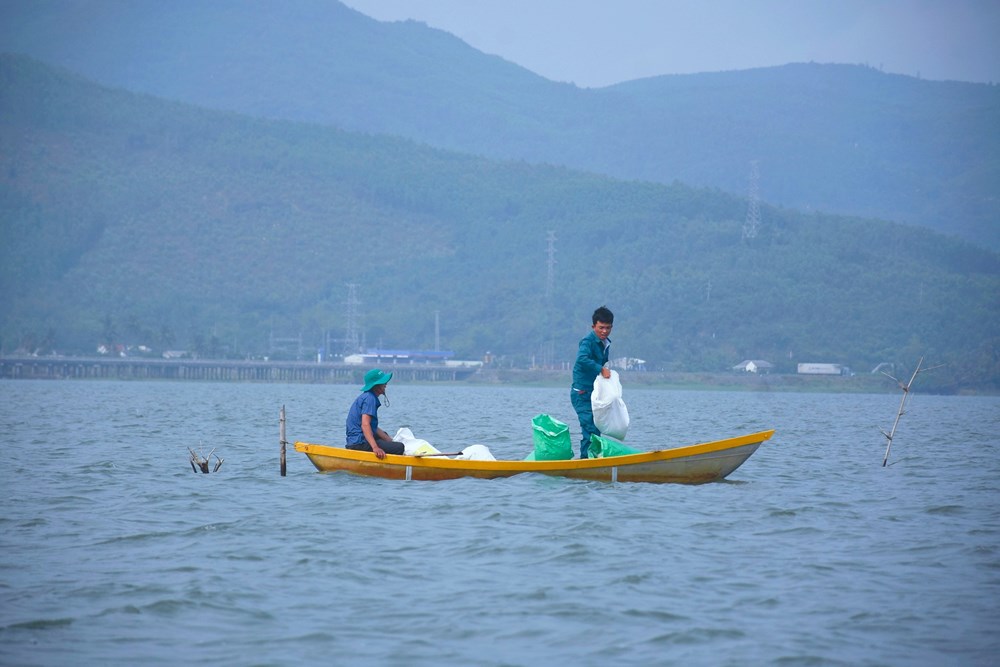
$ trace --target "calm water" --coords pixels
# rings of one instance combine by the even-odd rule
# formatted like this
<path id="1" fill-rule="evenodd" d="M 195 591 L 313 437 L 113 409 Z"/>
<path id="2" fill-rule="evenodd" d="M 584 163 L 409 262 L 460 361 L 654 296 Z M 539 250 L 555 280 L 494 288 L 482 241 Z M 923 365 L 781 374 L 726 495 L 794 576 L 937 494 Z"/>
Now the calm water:
<path id="1" fill-rule="evenodd" d="M 278 476 L 278 411 L 287 405 L 289 439 L 341 443 L 344 415 L 358 388 L 339 386 L 0 381 L 0 418 L 6 438 L 0 477 L 0 665 L 120 664 L 629 665 L 990 665 L 1000 658 L 1000 399 L 915 395 L 901 423 L 888 468 L 880 467 L 885 446 L 878 428 L 891 426 L 900 396 L 624 390 L 633 422 L 627 443 L 652 450 L 774 428 L 778 434 L 725 482 L 699 486 L 594 483 L 530 476 L 499 480 L 405 483 L 317 473 L 303 455 L 289 451 L 287 478 Z M 484 443 L 499 457 L 521 458 L 530 450 L 532 416 L 543 411 L 576 427 L 566 389 L 461 387 L 394 384 L 380 419 L 390 434 L 403 424 L 444 451 Z M 188 446 L 226 459 L 218 474 L 193 474 L 188 463 Z"/>

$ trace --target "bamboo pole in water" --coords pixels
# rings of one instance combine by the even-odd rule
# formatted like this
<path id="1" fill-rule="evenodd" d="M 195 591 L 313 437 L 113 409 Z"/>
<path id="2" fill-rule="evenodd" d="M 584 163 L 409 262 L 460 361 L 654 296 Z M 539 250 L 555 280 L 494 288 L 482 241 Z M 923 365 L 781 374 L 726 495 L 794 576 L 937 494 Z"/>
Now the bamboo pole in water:
<path id="1" fill-rule="evenodd" d="M 286 428 L 285 407 L 284 404 L 281 408 L 279 420 L 280 456 L 280 474 L 282 477 L 286 476 Z"/>
<path id="2" fill-rule="evenodd" d="M 891 430 L 888 433 L 880 429 L 887 441 L 887 445 L 883 460 L 882 466 L 886 467 L 888 459 L 897 427 L 902 416 L 905 412 L 906 403 L 910 396 L 911 388 L 919 373 L 935 369 L 941 367 L 941 365 L 935 366 L 928 368 L 921 368 L 923 361 L 923 357 L 920 357 L 910 379 L 905 385 L 896 378 L 883 371 L 882 374 L 896 381 L 903 393 L 899 408 Z"/>

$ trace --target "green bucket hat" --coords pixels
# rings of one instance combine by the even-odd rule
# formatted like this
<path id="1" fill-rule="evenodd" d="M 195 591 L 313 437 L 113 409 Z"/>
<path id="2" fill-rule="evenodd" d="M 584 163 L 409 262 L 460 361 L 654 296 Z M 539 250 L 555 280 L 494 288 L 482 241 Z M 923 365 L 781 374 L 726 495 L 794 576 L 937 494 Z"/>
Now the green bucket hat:
<path id="1" fill-rule="evenodd" d="M 378 385 L 388 383 L 392 377 L 392 373 L 385 373 L 378 368 L 369 370 L 364 376 L 365 384 L 361 390 L 362 392 L 367 391 Z"/>

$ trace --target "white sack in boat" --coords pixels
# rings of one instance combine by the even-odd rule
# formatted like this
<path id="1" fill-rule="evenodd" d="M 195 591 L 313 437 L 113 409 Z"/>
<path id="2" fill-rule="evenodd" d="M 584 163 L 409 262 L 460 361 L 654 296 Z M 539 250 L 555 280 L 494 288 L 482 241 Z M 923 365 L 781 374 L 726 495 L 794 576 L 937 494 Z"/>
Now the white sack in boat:
<path id="1" fill-rule="evenodd" d="M 594 421 L 595 425 L 602 435 L 620 440 L 624 440 L 627 433 L 630 421 L 627 409 L 622 399 L 622 388 L 617 371 L 610 370 L 610 378 L 605 379 L 600 373 L 595 380 L 594 387 L 591 398 Z"/>
<path id="2" fill-rule="evenodd" d="M 438 449 L 434 448 L 429 442 L 415 437 L 410 428 L 406 427 L 401 427 L 393 437 L 393 441 L 404 443 L 404 454 L 412 456 L 419 454 L 433 454 L 440 453 Z"/>
<path id="3" fill-rule="evenodd" d="M 463 449 L 461 454 L 455 457 L 453 457 L 457 460 L 495 461 L 495 458 L 487 446 L 479 444 L 474 444 Z"/>

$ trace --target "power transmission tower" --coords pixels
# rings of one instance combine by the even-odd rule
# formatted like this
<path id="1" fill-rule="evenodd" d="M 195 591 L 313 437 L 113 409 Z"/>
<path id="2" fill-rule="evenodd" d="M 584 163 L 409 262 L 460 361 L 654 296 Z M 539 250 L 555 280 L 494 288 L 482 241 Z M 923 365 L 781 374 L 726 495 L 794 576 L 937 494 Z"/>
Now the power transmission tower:
<path id="1" fill-rule="evenodd" d="M 346 356 L 360 351 L 358 325 L 358 307 L 360 303 L 357 298 L 357 283 L 347 283 L 348 295 L 346 303 L 346 328 L 344 344 L 344 355 Z"/>
<path id="2" fill-rule="evenodd" d="M 751 167 L 749 181 L 749 200 L 746 218 L 742 231 L 742 240 L 756 239 L 761 221 L 759 202 L 759 178 L 758 161 L 754 160 L 750 162 Z"/>
<path id="3" fill-rule="evenodd" d="M 555 270 L 556 261 L 555 256 L 556 251 L 555 244 L 556 239 L 555 232 L 551 230 L 547 232 L 547 271 L 544 300 L 543 334 L 544 340 L 542 351 L 542 367 L 551 368 L 554 364 L 554 344 L 552 328 L 552 306 L 554 292 Z"/>
<path id="4" fill-rule="evenodd" d="M 547 234 L 547 253 L 548 257 L 547 266 L 547 276 L 545 292 L 546 303 L 551 301 L 554 289 L 554 274 L 556 261 L 555 256 L 556 251 L 555 246 L 556 237 L 555 232 L 550 230 Z"/>

